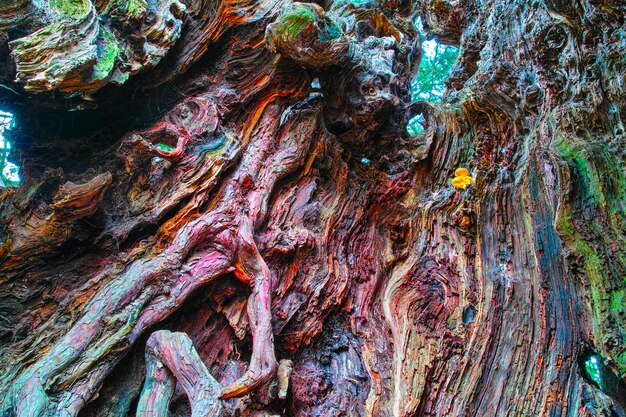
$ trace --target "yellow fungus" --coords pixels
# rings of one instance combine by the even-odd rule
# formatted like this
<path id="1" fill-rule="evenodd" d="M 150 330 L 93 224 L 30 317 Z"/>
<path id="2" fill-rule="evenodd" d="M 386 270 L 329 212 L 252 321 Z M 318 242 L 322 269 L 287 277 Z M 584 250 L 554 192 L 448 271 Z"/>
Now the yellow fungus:
<path id="1" fill-rule="evenodd" d="M 469 173 L 467 169 L 465 168 L 457 168 L 455 171 L 455 177 L 458 177 L 469 176 Z"/>
<path id="2" fill-rule="evenodd" d="M 455 178 L 451 181 L 452 186 L 458 189 L 466 189 L 468 185 L 473 184 L 474 180 L 469 174 L 468 170 L 464 168 L 459 168 L 455 170 Z"/>

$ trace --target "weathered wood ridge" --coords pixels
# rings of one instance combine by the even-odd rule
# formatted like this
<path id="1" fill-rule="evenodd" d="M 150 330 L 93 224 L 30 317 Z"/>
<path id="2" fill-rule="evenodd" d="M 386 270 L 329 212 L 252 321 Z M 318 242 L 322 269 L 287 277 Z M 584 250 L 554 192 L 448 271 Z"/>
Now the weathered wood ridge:
<path id="1" fill-rule="evenodd" d="M 617 0 L 392 0 L 293 2 L 286 0 L 23 0 L 0 3 L 0 74 L 3 98 L 20 120 L 10 139 L 20 154 L 25 183 L 0 193 L 0 417 L 105 416 L 626 416 L 626 135 L 621 117 L 626 114 L 626 4 Z M 419 68 L 423 48 L 413 21 L 418 17 L 438 40 L 461 48 L 442 103 L 411 102 L 409 82 Z M 404 127 L 419 112 L 425 116 L 425 134 L 410 138 Z M 464 190 L 450 185 L 458 167 L 465 167 L 474 182 Z"/>

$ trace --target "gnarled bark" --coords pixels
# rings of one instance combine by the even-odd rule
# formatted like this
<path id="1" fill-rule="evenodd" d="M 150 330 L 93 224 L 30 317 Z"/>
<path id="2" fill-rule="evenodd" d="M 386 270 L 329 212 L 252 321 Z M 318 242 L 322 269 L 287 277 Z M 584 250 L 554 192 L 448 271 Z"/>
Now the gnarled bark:
<path id="1" fill-rule="evenodd" d="M 21 123 L 11 137 L 23 156 L 24 184 L 0 195 L 0 279 L 1 343 L 0 400 L 2 417 L 167 415 L 318 416 L 574 416 L 626 415 L 626 298 L 624 130 L 621 116 L 626 110 L 626 8 L 616 1 L 455 1 L 298 3 L 286 1 L 88 1 L 22 2 L 0 8 L 7 90 Z M 420 66 L 421 42 L 412 22 L 417 16 L 440 41 L 461 46 L 443 103 L 410 102 L 409 82 Z M 424 113 L 424 134 L 410 138 L 404 126 L 416 113 Z"/>

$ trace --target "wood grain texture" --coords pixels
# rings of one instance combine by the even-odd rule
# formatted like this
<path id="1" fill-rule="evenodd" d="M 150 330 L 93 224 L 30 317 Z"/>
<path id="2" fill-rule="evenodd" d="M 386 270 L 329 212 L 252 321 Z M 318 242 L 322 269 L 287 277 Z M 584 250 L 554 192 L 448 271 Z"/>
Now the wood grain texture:
<path id="1" fill-rule="evenodd" d="M 621 116 L 626 114 L 626 6 L 615 0 L 458 1 L 440 0 L 299 3 L 279 0 L 56 1 L 0 5 L 0 77 L 19 122 L 10 139 L 22 157 L 24 184 L 0 195 L 0 417 L 205 416 L 569 416 L 626 416 L 626 209 L 625 132 Z M 438 40 L 461 48 L 442 103 L 411 102 L 409 82 L 418 70 L 423 50 L 413 22 L 417 16 Z M 424 134 L 412 138 L 405 130 L 408 120 L 420 112 L 424 117 Z M 105 36 L 119 48 L 115 59 L 105 64 Z M 598 377 L 588 369 L 590 357 L 598 360 Z M 452 185 L 461 176 L 465 188 Z"/>

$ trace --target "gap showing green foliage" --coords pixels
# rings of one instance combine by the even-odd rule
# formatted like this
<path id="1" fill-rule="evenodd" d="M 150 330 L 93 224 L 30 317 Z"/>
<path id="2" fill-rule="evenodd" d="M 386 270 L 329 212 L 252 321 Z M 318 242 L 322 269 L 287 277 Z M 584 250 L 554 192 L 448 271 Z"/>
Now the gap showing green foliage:
<path id="1" fill-rule="evenodd" d="M 423 54 L 422 59 L 418 73 L 415 78 L 411 81 L 412 101 L 419 101 L 440 102 L 445 88 L 445 81 L 449 76 L 460 51 L 457 47 L 440 44 L 434 39 L 427 39 L 420 19 L 417 19 L 415 25 L 422 39 L 422 46 Z"/>
<path id="2" fill-rule="evenodd" d="M 440 103 L 445 89 L 445 81 L 449 76 L 458 56 L 459 49 L 453 46 L 444 45 L 439 43 L 434 39 L 427 39 L 420 18 L 415 21 L 415 25 L 422 39 L 422 46 L 423 54 L 422 59 L 418 73 L 411 82 L 411 87 L 412 101 L 427 101 L 433 103 Z M 411 119 L 407 126 L 407 132 L 412 136 L 417 136 L 423 133 L 424 129 L 422 125 L 424 115 L 418 114 Z"/>
<path id="3" fill-rule="evenodd" d="M 11 152 L 11 145 L 9 141 L 5 139 L 4 134 L 5 132 L 13 127 L 14 121 L 13 114 L 4 111 L 0 111 L 0 187 L 16 187 L 20 184 L 19 167 L 15 164 L 9 161 L 9 157 Z"/>
<path id="4" fill-rule="evenodd" d="M 424 129 L 423 125 L 424 119 L 423 114 L 420 113 L 410 119 L 408 124 L 407 125 L 407 131 L 409 135 L 414 137 L 419 135 L 423 133 Z"/>
<path id="5" fill-rule="evenodd" d="M 585 369 L 590 379 L 596 383 L 598 387 L 602 388 L 602 381 L 600 367 L 599 365 L 600 359 L 597 355 L 592 355 L 585 361 L 584 366 L 585 364 Z"/>

